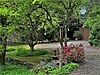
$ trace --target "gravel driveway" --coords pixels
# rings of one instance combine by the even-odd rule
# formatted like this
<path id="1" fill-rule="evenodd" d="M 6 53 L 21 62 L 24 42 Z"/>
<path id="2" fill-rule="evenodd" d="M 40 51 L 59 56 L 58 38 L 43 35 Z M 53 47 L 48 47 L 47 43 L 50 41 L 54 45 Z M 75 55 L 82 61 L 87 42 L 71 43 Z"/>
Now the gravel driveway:
<path id="1" fill-rule="evenodd" d="M 100 48 L 95 48 L 87 46 L 89 44 L 87 43 L 84 44 L 86 55 L 86 64 L 82 66 L 78 69 L 74 71 L 70 74 L 68 75 L 100 75 Z"/>
<path id="2" fill-rule="evenodd" d="M 68 75 L 100 75 L 100 48 L 96 48 L 90 47 L 88 43 L 86 42 L 88 41 L 72 41 L 68 42 L 68 46 L 70 43 L 78 44 L 81 43 L 85 46 L 84 47 L 86 54 L 86 64 L 80 67 L 79 69 L 75 70 L 70 74 Z M 48 43 L 46 44 L 39 44 L 34 47 L 36 48 L 60 48 L 61 47 L 59 43 Z"/>

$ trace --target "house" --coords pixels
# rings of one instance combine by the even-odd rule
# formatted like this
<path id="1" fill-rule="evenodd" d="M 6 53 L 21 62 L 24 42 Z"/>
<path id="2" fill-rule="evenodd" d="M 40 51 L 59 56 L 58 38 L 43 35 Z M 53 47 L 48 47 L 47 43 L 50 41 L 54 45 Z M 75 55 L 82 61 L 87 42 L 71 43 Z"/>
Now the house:
<path id="1" fill-rule="evenodd" d="M 74 20 L 74 22 L 73 20 L 71 24 L 73 25 L 69 25 L 71 26 L 67 29 L 67 38 L 71 39 L 69 40 L 74 40 L 73 35 L 75 31 L 80 31 L 80 32 L 82 36 L 82 40 L 88 40 L 90 34 L 90 30 L 89 27 L 85 27 L 85 28 L 82 27 L 83 25 L 79 23 L 79 21 Z M 63 25 L 62 31 L 63 31 L 60 37 L 63 37 L 64 39 L 65 35 L 65 29 Z"/>

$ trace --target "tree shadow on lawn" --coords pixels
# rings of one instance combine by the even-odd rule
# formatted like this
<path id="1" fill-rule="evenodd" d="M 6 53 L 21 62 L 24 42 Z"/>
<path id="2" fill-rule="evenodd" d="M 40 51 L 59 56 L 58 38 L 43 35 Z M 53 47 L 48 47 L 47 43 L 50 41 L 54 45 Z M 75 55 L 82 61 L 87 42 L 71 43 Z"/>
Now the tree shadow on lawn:
<path id="1" fill-rule="evenodd" d="M 48 55 L 52 55 L 53 52 L 53 49 L 47 49 L 48 52 L 50 52 L 48 54 L 40 55 L 37 56 L 36 54 L 35 56 L 16 56 L 17 52 L 16 50 L 11 52 L 8 52 L 6 54 L 7 57 L 12 57 L 12 58 L 16 58 L 20 60 L 24 60 L 24 61 L 31 62 L 31 63 L 40 63 L 40 62 L 42 59 L 45 59 Z M 43 50 L 43 49 L 42 49 Z M 46 50 L 46 49 L 45 50 Z"/>

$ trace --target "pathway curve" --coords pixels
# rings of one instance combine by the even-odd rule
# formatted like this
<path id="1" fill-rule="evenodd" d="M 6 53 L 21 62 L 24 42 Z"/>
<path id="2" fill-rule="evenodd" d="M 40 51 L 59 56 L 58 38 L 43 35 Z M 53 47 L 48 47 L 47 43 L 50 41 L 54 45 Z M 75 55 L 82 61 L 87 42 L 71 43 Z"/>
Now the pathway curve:
<path id="1" fill-rule="evenodd" d="M 60 43 L 56 42 L 52 42 L 54 43 L 44 43 L 35 45 L 35 49 L 40 49 L 38 48 L 43 49 L 51 48 L 50 49 L 54 48 L 52 49 L 60 48 L 61 47 Z M 85 44 L 88 42 L 86 41 L 71 41 L 67 42 L 68 45 L 72 44 L 70 43 L 79 44 L 80 43 Z"/>
<path id="2" fill-rule="evenodd" d="M 86 54 L 86 64 L 80 67 L 79 69 L 75 70 L 70 74 L 68 75 L 100 75 L 100 48 L 97 48 L 89 47 L 87 41 L 72 41 L 68 42 L 68 46 L 70 43 L 78 44 L 81 43 L 85 46 L 84 47 Z M 44 48 L 42 49 L 47 48 L 60 48 L 60 44 L 58 43 L 49 43 L 45 44 L 39 44 L 34 47 L 37 48 Z"/>
<path id="3" fill-rule="evenodd" d="M 87 46 L 87 43 L 84 44 L 86 55 L 86 64 L 82 66 L 78 69 L 74 71 L 70 74 L 68 75 L 100 75 L 100 48 L 96 48 L 90 47 Z"/>

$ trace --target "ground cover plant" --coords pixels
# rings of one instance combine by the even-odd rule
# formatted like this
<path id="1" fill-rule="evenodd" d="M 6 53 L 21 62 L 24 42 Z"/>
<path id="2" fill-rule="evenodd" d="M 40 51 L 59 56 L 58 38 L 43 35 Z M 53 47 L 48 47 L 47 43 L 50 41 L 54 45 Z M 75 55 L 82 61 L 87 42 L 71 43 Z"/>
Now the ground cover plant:
<path id="1" fill-rule="evenodd" d="M 25 66 L 20 65 L 16 65 L 8 63 L 7 62 L 5 66 L 1 66 L 0 71 L 0 75 L 34 75 L 34 73 L 33 73 Z"/>
<path id="2" fill-rule="evenodd" d="M 40 68 L 38 67 L 33 67 L 33 69 L 32 69 L 35 74 L 38 75 L 48 75 L 46 74 L 53 75 L 62 75 L 70 73 L 71 71 L 79 67 L 80 66 L 76 63 L 70 62 L 72 63 L 67 64 L 62 66 L 62 68 L 57 67 L 53 67 L 49 66 L 50 67 L 46 66 L 41 66 Z"/>
<path id="3" fill-rule="evenodd" d="M 6 52 L 10 52 L 15 51 L 15 48 L 7 48 Z"/>
<path id="4" fill-rule="evenodd" d="M 67 74 L 71 72 L 73 70 L 79 67 L 79 65 L 75 63 L 65 64 L 67 65 L 62 66 L 62 68 L 58 68 L 57 66 L 57 68 L 44 66 L 40 69 L 36 68 L 38 67 L 33 67 L 33 69 L 29 69 L 25 66 L 20 65 L 16 65 L 8 63 L 7 62 L 5 66 L 1 66 L 0 69 L 0 74 L 3 75 L 47 75 L 48 74 L 55 75 L 59 74 L 57 75 L 62 74 Z"/>

